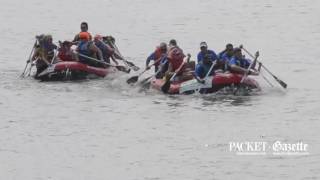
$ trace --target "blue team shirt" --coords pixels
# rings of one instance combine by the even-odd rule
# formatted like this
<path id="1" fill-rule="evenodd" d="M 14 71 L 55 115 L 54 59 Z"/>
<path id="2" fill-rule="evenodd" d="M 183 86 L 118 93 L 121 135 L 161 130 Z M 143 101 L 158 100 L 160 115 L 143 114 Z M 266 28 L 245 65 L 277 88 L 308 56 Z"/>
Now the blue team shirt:
<path id="1" fill-rule="evenodd" d="M 215 52 L 211 50 L 208 50 L 207 53 L 204 53 L 200 51 L 197 56 L 198 63 L 201 63 L 203 61 L 204 57 L 204 56 L 208 54 L 209 55 L 211 60 L 213 61 L 217 60 L 217 56 Z"/>
<path id="2" fill-rule="evenodd" d="M 155 52 L 151 53 L 148 57 L 147 60 L 146 60 L 148 64 L 149 64 L 151 60 L 155 60 Z"/>
<path id="3" fill-rule="evenodd" d="M 229 57 L 226 52 L 224 53 L 220 53 L 219 56 L 219 60 L 223 61 L 221 62 L 229 63 L 229 62 L 233 57 L 234 56 Z"/>
<path id="4" fill-rule="evenodd" d="M 239 66 L 243 68 L 248 68 L 250 66 L 251 62 L 249 59 L 241 58 L 243 59 L 237 59 L 236 57 L 232 57 L 230 61 L 229 60 L 229 65 L 235 65 Z"/>
<path id="5" fill-rule="evenodd" d="M 211 65 L 209 66 L 204 65 L 201 63 L 202 64 L 197 64 L 195 71 L 196 76 L 201 77 L 199 78 L 204 78 L 207 74 L 210 69 Z M 210 76 L 212 76 L 214 74 L 214 70 L 212 69 L 209 75 Z"/>
<path id="6" fill-rule="evenodd" d="M 156 57 L 155 52 L 154 52 L 150 54 L 147 59 L 146 62 L 147 63 L 149 64 L 151 60 L 157 60 Z M 164 63 L 165 62 L 167 58 L 166 57 L 168 56 L 163 56 L 162 58 L 161 56 L 160 64 Z"/>

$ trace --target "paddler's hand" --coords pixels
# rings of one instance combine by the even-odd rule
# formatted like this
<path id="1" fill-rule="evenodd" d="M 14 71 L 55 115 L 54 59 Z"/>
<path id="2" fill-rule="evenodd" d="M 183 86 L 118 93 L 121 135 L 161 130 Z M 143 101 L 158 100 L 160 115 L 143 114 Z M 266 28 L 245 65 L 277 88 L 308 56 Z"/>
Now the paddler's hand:
<path id="1" fill-rule="evenodd" d="M 196 78 L 197 82 L 202 83 L 200 84 L 205 84 L 205 80 L 203 79 Z"/>
<path id="2" fill-rule="evenodd" d="M 258 50 L 255 54 L 256 59 L 258 56 L 259 58 L 259 52 Z"/>

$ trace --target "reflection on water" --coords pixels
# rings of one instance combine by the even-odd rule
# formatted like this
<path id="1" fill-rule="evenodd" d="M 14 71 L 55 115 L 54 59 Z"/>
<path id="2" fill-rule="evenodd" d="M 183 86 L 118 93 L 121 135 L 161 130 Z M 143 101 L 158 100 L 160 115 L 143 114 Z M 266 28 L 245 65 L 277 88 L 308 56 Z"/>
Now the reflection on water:
<path id="1" fill-rule="evenodd" d="M 250 103 L 251 99 L 250 96 L 240 96 L 228 95 L 224 95 L 218 94 L 220 95 L 207 95 L 203 96 L 203 106 L 205 106 L 217 104 L 222 103 L 227 106 L 229 105 L 227 104 L 234 106 L 248 106 L 252 105 Z"/>

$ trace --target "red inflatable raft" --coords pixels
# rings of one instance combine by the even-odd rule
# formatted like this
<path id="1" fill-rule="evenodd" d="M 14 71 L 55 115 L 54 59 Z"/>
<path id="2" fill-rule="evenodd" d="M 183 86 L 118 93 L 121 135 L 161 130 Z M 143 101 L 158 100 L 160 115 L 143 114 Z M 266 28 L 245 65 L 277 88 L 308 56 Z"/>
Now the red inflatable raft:
<path id="1" fill-rule="evenodd" d="M 104 77 L 111 73 L 117 72 L 117 68 L 111 67 L 103 68 L 90 66 L 79 62 L 71 61 L 63 61 L 52 65 L 45 70 L 41 73 L 39 74 L 38 79 L 46 81 L 59 80 L 72 80 L 85 79 L 89 77 L 90 75 L 90 78 L 99 77 Z"/>
<path id="2" fill-rule="evenodd" d="M 214 77 L 210 77 L 208 85 L 206 87 L 199 89 L 200 94 L 201 93 L 213 93 L 225 87 L 235 86 L 239 86 L 242 79 L 243 75 L 239 74 L 229 73 L 217 73 Z M 170 88 L 168 92 L 170 94 L 182 94 L 180 93 L 187 94 L 191 92 L 186 92 L 183 86 L 189 83 L 187 82 L 190 81 L 196 82 L 193 78 L 193 80 L 189 80 L 184 82 L 172 82 L 170 86 Z M 260 86 L 256 80 L 250 77 L 246 77 L 242 84 L 240 85 L 250 89 L 255 89 L 260 90 Z M 151 87 L 153 88 L 161 91 L 161 87 L 162 87 L 164 83 L 164 79 L 153 79 L 151 82 Z M 198 85 L 202 86 L 201 85 L 200 82 Z"/>

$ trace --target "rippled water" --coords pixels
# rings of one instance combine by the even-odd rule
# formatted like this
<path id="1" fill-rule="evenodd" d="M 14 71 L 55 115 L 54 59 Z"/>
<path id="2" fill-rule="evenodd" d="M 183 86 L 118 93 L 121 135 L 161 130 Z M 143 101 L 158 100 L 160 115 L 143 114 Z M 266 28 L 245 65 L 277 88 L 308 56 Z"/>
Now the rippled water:
<path id="1" fill-rule="evenodd" d="M 267 0 L 263 1 L 243 0 L 232 1 L 208 0 L 167 0 L 159 1 L 135 0 L 131 1 L 95 0 L 90 1 L 74 0 L 65 1 L 15 0 L 1 0 L 0 15 L 1 24 L 0 73 L 0 179 L 13 180 L 55 179 L 59 180 L 82 179 L 100 180 L 111 179 L 143 179 L 147 180 L 166 179 L 314 179 L 320 179 L 319 102 L 319 68 L 320 26 L 319 15 L 320 1 L 306 0 Z M 221 51 L 226 43 L 242 44 L 252 52 L 259 50 L 261 55 L 260 60 L 290 86 L 286 91 L 281 90 L 275 81 L 271 82 L 278 87 L 270 88 L 261 77 L 262 92 L 251 96 L 210 95 L 174 96 L 166 96 L 153 91 L 142 92 L 125 84 L 125 80 L 131 75 L 90 81 L 68 82 L 40 83 L 30 78 L 19 79 L 36 34 L 51 33 L 55 41 L 73 38 L 74 34 L 78 32 L 80 21 L 89 21 L 89 30 L 93 33 L 111 34 L 116 37 L 117 44 L 124 56 L 143 67 L 145 58 L 159 42 L 175 38 L 183 49 L 195 57 L 201 41 L 206 40 L 211 48 L 217 51 Z M 229 151 L 229 141 L 266 141 L 271 143 L 278 140 L 291 143 L 301 141 L 309 145 L 309 156 L 276 156 L 272 155 L 248 156 L 241 156 Z"/>

